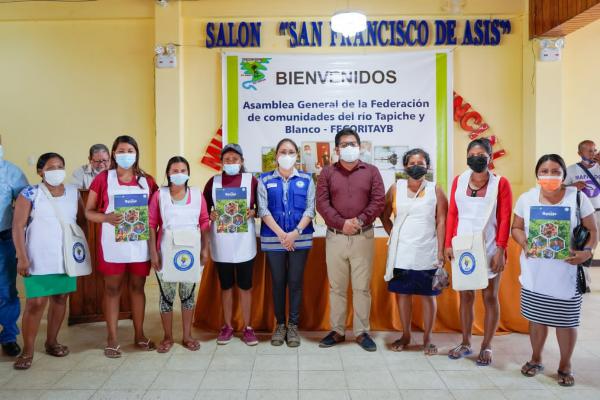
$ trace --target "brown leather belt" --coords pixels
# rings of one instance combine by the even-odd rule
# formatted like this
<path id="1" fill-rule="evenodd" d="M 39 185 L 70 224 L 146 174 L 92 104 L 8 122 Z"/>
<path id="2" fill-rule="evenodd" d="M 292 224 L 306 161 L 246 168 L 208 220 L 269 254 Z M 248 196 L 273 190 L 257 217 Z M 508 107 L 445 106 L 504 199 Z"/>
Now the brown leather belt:
<path id="1" fill-rule="evenodd" d="M 338 234 L 349 236 L 352 236 L 361 234 L 373 229 L 373 224 L 366 226 L 359 229 L 355 234 L 351 235 L 347 235 L 343 233 L 343 232 L 330 227 L 327 227 L 327 230 L 333 233 Z"/>

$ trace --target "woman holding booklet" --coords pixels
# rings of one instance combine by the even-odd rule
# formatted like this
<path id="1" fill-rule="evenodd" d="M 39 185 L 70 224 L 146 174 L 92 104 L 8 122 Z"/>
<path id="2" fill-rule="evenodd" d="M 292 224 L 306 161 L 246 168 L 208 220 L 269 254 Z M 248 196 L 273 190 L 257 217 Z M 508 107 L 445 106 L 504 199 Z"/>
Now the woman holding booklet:
<path id="1" fill-rule="evenodd" d="M 535 171 L 539 187 L 534 188 L 520 196 L 515 207 L 512 229 L 513 238 L 523 249 L 520 259 L 521 269 L 521 313 L 529 322 L 529 332 L 532 349 L 531 359 L 522 366 L 521 373 L 530 378 L 543 371 L 542 354 L 549 326 L 555 327 L 561 357 L 558 369 L 558 384 L 562 386 L 573 386 L 575 382 L 572 372 L 571 359 L 575 346 L 580 318 L 582 294 L 577 285 L 577 266 L 589 260 L 597 243 L 597 232 L 594 217 L 594 209 L 587 196 L 579 194 L 575 187 L 565 187 L 563 183 L 567 173 L 567 169 L 563 160 L 559 155 L 549 154 L 541 157 L 537 163 Z M 580 224 L 590 232 L 582 250 L 574 251 L 575 234 Z"/>

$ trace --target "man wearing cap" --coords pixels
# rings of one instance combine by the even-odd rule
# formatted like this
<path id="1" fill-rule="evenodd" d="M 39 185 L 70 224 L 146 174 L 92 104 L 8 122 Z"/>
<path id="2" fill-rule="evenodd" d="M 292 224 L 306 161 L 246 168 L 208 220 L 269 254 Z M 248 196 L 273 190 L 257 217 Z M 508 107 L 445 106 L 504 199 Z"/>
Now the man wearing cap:
<path id="1" fill-rule="evenodd" d="M 385 205 L 385 194 L 383 180 L 377 168 L 360 160 L 360 139 L 358 134 L 348 127 L 337 133 L 335 139 L 335 151 L 340 160 L 332 165 L 324 168 L 318 179 L 316 207 L 327 224 L 326 247 L 327 274 L 330 286 L 330 318 L 332 330 L 320 343 L 320 347 L 330 347 L 345 340 L 345 325 L 347 310 L 347 292 L 350 280 L 353 292 L 353 328 L 357 343 L 366 351 L 376 351 L 376 345 L 369 335 L 370 325 L 369 321 L 371 302 L 370 286 L 372 271 L 372 261 L 374 250 L 374 234 L 373 223 L 383 210 Z"/>
<path id="2" fill-rule="evenodd" d="M 13 204 L 19 193 L 28 183 L 22 171 L 15 165 L 8 161 L 4 160 L 3 148 L 0 141 L 0 325 L 3 329 L 0 333 L 0 343 L 4 353 L 9 356 L 15 357 L 20 354 L 21 349 L 16 340 L 19 330 L 17 326 L 17 322 L 20 312 L 20 304 L 16 287 L 16 278 L 17 266 L 15 249 L 11 232 L 13 213 Z"/>

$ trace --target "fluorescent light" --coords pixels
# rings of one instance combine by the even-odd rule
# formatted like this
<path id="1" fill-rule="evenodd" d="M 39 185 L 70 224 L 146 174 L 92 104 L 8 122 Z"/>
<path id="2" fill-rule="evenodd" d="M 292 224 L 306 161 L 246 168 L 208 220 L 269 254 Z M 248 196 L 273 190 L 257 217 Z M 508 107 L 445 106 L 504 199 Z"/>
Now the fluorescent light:
<path id="1" fill-rule="evenodd" d="M 357 33 L 366 30 L 367 26 L 367 19 L 364 13 L 354 11 L 346 11 L 340 12 L 334 14 L 331 19 L 331 29 L 335 32 L 348 37 L 353 36 Z"/>

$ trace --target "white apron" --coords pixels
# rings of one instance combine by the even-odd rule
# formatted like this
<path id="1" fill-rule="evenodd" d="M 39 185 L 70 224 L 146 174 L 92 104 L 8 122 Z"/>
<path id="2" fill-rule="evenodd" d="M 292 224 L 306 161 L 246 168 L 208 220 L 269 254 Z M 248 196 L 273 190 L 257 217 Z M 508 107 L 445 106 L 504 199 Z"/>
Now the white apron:
<path id="1" fill-rule="evenodd" d="M 434 182 L 425 182 L 424 196 L 420 198 L 409 198 L 407 192 L 407 180 L 398 180 L 396 187 L 396 212 L 398 213 L 402 210 L 408 210 L 408 214 L 399 232 L 399 240 L 397 251 L 395 268 L 418 270 L 427 270 L 436 268 L 438 243 L 436 235 L 436 212 L 437 200 Z"/>
<path id="2" fill-rule="evenodd" d="M 489 172 L 490 176 L 485 197 L 473 197 L 466 195 L 472 171 L 468 170 L 459 176 L 455 196 L 455 200 L 458 211 L 458 220 L 457 235 L 466 234 L 471 234 L 478 231 L 484 231 L 485 247 L 489 266 L 493 257 L 496 253 L 497 249 L 496 240 L 497 220 L 496 216 L 498 187 L 500 178 Z M 490 217 L 486 220 L 485 215 L 488 210 L 490 201 L 494 203 Z M 497 274 L 492 273 L 488 269 L 488 279 L 494 278 Z M 492 200 L 491 196 L 497 197 Z"/>
<path id="3" fill-rule="evenodd" d="M 162 279 L 166 282 L 199 282 L 203 267 L 200 262 L 201 240 L 201 233 L 199 227 L 199 219 L 201 211 L 202 197 L 199 190 L 195 188 L 189 188 L 190 203 L 183 205 L 174 205 L 168 188 L 160 188 L 160 209 L 162 221 L 161 253 L 162 259 Z"/>
<path id="4" fill-rule="evenodd" d="M 210 242 L 212 261 L 226 263 L 239 263 L 248 261 L 255 257 L 257 252 L 255 224 L 253 218 L 249 218 L 247 222 L 248 224 L 248 232 L 242 233 L 217 233 L 217 223 L 212 223 L 212 238 Z M 250 173 L 242 173 L 242 178 L 240 187 L 245 187 L 247 199 L 248 208 L 250 207 L 252 176 Z M 215 175 L 213 179 L 212 194 L 213 204 L 216 204 L 216 189 L 222 188 L 222 175 Z"/>
<path id="5" fill-rule="evenodd" d="M 147 240 L 123 242 L 117 242 L 115 236 L 115 227 L 108 223 L 103 223 L 101 233 L 101 244 L 105 261 L 115 263 L 123 263 L 144 262 L 149 260 L 149 252 Z M 105 214 L 108 214 L 114 211 L 115 195 L 140 194 L 144 194 L 149 197 L 149 187 L 145 177 L 138 177 L 138 185 L 132 186 L 119 185 L 116 170 L 109 170 L 107 176 L 107 193 L 109 201 Z"/>
<path id="6" fill-rule="evenodd" d="M 63 247 L 63 234 L 61 224 L 51 203 L 38 186 L 32 205 L 31 220 L 26 230 L 26 246 L 28 257 L 31 262 L 29 272 L 33 275 L 65 274 Z M 78 189 L 72 185 L 65 185 L 65 192 L 63 196 L 54 198 L 55 204 L 67 222 L 75 224 L 78 210 Z"/>

